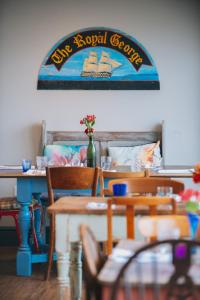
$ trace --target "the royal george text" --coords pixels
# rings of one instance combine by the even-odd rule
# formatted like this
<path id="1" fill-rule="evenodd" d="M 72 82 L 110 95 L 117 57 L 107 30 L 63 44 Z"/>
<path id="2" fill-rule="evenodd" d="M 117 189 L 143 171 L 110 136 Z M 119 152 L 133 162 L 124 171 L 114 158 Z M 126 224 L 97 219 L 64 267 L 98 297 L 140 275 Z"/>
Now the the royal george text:
<path id="1" fill-rule="evenodd" d="M 70 57 L 79 50 L 89 47 L 103 46 L 114 49 L 118 50 L 120 53 L 124 54 L 133 65 L 141 66 L 143 62 L 143 59 L 140 54 L 138 50 L 135 49 L 132 42 L 128 43 L 126 39 L 121 35 L 117 33 L 112 33 L 105 31 L 106 32 L 101 32 L 94 34 L 90 34 L 84 35 L 79 33 L 72 37 L 71 41 L 72 41 L 71 45 L 67 44 L 63 45 L 62 49 L 60 46 L 51 54 L 51 59 L 55 65 L 62 64 L 64 59 L 64 61 Z M 66 39 L 66 44 L 68 41 Z"/>
<path id="2" fill-rule="evenodd" d="M 118 34 L 113 34 L 110 38 L 110 44 L 115 47 L 123 51 L 125 55 L 130 57 L 127 59 L 129 59 L 131 63 L 136 63 L 134 64 L 138 65 L 142 64 L 143 60 L 142 58 L 136 50 L 128 44 L 124 42 L 122 36 Z"/>
<path id="3" fill-rule="evenodd" d="M 52 59 L 55 64 L 59 64 L 62 63 L 63 59 L 70 56 L 70 53 L 72 53 L 72 49 L 71 46 L 67 45 L 62 49 L 56 49 L 52 55 L 51 56 Z"/>

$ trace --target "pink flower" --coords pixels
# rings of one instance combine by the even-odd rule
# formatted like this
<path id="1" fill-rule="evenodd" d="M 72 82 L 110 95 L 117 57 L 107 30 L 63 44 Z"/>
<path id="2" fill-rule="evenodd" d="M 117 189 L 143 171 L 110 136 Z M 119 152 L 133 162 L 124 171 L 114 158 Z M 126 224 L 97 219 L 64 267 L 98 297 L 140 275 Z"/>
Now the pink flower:
<path id="1" fill-rule="evenodd" d="M 193 182 L 196 183 L 200 183 L 200 163 L 196 164 L 196 165 L 194 169 L 193 178 Z"/>
<path id="2" fill-rule="evenodd" d="M 96 116 L 94 115 L 87 115 L 87 116 L 80 120 L 80 124 L 83 125 L 83 123 L 86 127 L 85 132 L 86 135 L 91 136 L 93 135 L 94 131 L 93 124 L 94 126 L 95 122 Z"/>
<path id="3" fill-rule="evenodd" d="M 181 200 L 184 201 L 199 200 L 200 200 L 200 192 L 192 189 L 187 189 L 185 190 L 179 194 L 181 196 Z"/>
<path id="4" fill-rule="evenodd" d="M 193 179 L 194 183 L 200 183 L 200 174 L 194 172 L 193 175 Z"/>
<path id="5" fill-rule="evenodd" d="M 191 213 L 195 213 L 199 210 L 200 196 L 200 192 L 192 189 L 187 189 L 180 193 L 181 199 L 181 200 L 185 202 L 185 207 L 186 211 Z"/>

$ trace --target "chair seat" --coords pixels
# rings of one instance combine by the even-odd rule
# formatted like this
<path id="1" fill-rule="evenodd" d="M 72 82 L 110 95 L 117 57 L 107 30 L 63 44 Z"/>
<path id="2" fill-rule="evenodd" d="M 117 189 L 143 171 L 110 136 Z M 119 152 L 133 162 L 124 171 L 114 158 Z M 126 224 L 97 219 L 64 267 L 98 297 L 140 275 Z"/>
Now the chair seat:
<path id="1" fill-rule="evenodd" d="M 19 202 L 18 202 L 16 197 L 1 197 L 0 200 L 0 210 L 19 210 L 21 206 L 20 206 Z M 32 203 L 30 205 L 34 207 L 34 206 L 38 204 L 38 201 L 36 199 L 32 199 Z"/>
<path id="2" fill-rule="evenodd" d="M 67 191 L 65 192 L 58 192 L 54 193 L 54 199 L 56 202 L 59 198 L 69 196 L 83 196 L 88 197 L 86 196 L 91 196 L 91 192 L 85 193 L 87 192 L 71 191 Z M 49 205 L 49 200 L 48 193 L 42 193 L 40 197 L 40 199 L 42 203 L 42 205 L 47 206 Z"/>
<path id="3" fill-rule="evenodd" d="M 1 196 L 0 201 L 0 210 L 18 210 L 20 209 L 20 205 L 17 201 L 16 197 L 4 197 L 2 198 Z"/>

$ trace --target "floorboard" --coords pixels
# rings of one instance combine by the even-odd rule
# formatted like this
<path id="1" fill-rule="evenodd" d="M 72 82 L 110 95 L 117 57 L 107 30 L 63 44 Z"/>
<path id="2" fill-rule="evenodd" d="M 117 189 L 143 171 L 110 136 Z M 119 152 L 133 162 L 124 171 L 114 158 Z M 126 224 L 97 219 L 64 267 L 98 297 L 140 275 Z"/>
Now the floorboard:
<path id="1" fill-rule="evenodd" d="M 56 274 L 56 266 L 52 273 L 51 278 L 49 282 L 44 281 L 45 264 L 33 264 L 33 273 L 31 277 L 21 277 L 15 275 L 15 264 L 16 248 L 0 247 L 0 299 L 3 300 L 70 300 L 69 291 L 67 290 L 62 291 L 62 295 L 57 285 Z"/>

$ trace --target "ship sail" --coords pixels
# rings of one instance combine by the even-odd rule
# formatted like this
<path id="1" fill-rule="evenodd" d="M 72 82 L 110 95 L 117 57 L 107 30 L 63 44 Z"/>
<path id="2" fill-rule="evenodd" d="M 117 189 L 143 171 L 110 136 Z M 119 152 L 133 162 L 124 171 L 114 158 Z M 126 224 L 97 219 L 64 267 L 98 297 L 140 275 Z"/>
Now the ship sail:
<path id="1" fill-rule="evenodd" d="M 98 67 L 97 54 L 95 51 L 91 51 L 89 54 L 89 57 L 84 60 L 83 68 L 83 72 L 97 72 Z"/>
<path id="2" fill-rule="evenodd" d="M 94 51 L 90 51 L 88 58 L 85 59 L 83 65 L 83 70 L 81 74 L 81 76 L 86 77 L 111 77 L 113 69 L 114 69 L 121 66 L 122 64 L 117 61 L 110 58 L 110 54 L 105 51 L 102 51 L 101 56 L 99 62 L 98 61 L 98 57 L 96 52 Z"/>
<path id="3" fill-rule="evenodd" d="M 112 66 L 112 68 L 116 68 L 122 65 L 122 64 L 112 59 L 110 59 L 110 63 Z"/>

